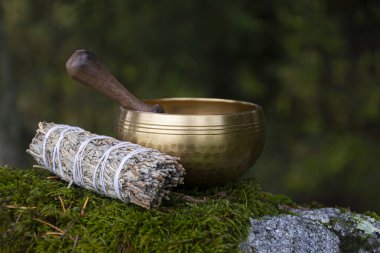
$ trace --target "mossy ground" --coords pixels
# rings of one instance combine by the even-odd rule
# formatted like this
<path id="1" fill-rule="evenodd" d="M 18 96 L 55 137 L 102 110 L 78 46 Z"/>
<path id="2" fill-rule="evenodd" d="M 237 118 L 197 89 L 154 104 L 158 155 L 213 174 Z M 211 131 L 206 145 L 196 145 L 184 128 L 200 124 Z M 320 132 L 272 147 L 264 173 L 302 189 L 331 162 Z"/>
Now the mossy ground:
<path id="1" fill-rule="evenodd" d="M 81 188 L 73 186 L 67 190 L 67 183 L 57 179 L 48 178 L 51 174 L 43 169 L 22 169 L 0 168 L 0 252 L 164 252 L 230 252 L 239 251 L 238 244 L 247 236 L 249 225 L 249 217 L 260 217 L 266 215 L 272 215 L 281 213 L 278 205 L 288 205 L 292 202 L 286 197 L 263 193 L 254 180 L 247 180 L 205 190 L 197 190 L 175 189 L 171 196 L 171 200 L 164 202 L 160 208 L 148 210 L 110 198 L 102 196 Z M 205 202 L 200 203 L 187 201 L 181 198 L 185 194 L 197 198 L 206 198 Z"/>

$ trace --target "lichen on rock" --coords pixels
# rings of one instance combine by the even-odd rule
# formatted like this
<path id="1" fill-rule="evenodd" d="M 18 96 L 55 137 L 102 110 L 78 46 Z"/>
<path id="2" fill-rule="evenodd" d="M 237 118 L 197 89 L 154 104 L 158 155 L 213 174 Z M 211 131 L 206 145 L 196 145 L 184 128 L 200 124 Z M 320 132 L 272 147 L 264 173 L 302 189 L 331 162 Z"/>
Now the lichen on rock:
<path id="1" fill-rule="evenodd" d="M 291 214 L 276 216 L 269 216 L 262 219 L 251 219 L 251 230 L 247 240 L 241 244 L 242 250 L 246 252 L 278 252 L 380 252 L 380 223 L 373 218 L 365 215 L 353 213 L 349 211 L 345 211 L 335 208 L 322 208 L 314 210 L 290 209 L 295 214 Z"/>

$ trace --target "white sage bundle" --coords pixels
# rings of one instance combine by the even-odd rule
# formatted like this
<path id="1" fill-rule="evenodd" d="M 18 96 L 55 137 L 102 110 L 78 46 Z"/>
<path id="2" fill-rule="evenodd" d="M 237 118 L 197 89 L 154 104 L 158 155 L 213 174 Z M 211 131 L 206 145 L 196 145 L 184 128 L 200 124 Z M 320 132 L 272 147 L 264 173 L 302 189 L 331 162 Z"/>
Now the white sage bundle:
<path id="1" fill-rule="evenodd" d="M 128 142 L 123 142 L 107 136 L 96 135 L 77 127 L 40 122 L 35 136 L 27 151 L 42 166 L 66 181 L 77 185 L 120 200 L 136 204 L 145 208 L 156 207 L 160 205 L 163 198 L 167 198 L 172 188 L 182 183 L 185 172 L 184 168 L 178 162 L 179 158 L 169 156 L 158 151 Z"/>

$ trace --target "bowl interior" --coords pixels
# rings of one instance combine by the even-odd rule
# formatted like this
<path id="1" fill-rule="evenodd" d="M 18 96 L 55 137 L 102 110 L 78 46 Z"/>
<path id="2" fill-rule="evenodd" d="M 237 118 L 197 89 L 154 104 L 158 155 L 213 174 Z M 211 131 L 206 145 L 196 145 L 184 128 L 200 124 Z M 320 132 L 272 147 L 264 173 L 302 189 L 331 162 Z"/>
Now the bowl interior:
<path id="1" fill-rule="evenodd" d="M 145 100 L 146 103 L 153 104 L 160 104 L 164 107 L 166 115 L 167 114 L 198 115 L 216 115 L 233 114 L 245 112 L 258 110 L 257 105 L 251 103 L 240 101 L 231 100 L 223 99 L 214 99 L 192 98 L 169 98 L 167 99 Z"/>

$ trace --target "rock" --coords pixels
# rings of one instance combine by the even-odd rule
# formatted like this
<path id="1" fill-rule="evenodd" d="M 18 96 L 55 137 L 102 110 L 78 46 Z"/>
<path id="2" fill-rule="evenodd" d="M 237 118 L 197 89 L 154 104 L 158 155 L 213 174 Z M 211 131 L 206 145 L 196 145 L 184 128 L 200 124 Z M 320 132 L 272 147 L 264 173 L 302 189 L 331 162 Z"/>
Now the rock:
<path id="1" fill-rule="evenodd" d="M 316 249 L 329 249 L 324 252 L 339 252 L 339 237 L 324 226 L 318 222 L 291 215 L 284 215 L 276 217 L 267 217 L 262 220 L 251 219 L 251 231 L 246 244 L 242 248 L 244 252 L 316 252 Z"/>
<path id="2" fill-rule="evenodd" d="M 349 212 L 345 212 L 335 208 L 322 208 L 313 210 L 303 210 L 295 209 L 289 210 L 295 214 L 291 214 L 276 216 L 267 216 L 259 220 L 255 219 L 251 219 L 251 229 L 248 237 L 245 242 L 241 244 L 241 249 L 245 252 L 284 252 L 368 252 L 380 252 L 380 222 L 368 216 Z"/>

